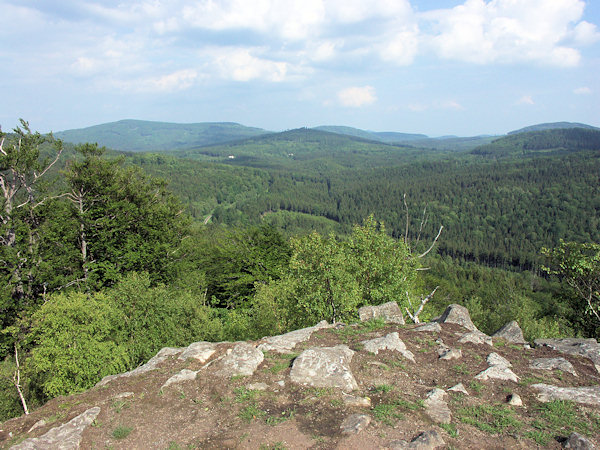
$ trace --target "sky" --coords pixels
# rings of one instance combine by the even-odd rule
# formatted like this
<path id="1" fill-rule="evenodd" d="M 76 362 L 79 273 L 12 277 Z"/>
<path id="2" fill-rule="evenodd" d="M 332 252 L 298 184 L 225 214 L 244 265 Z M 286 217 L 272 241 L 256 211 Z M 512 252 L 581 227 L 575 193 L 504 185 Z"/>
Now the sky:
<path id="1" fill-rule="evenodd" d="M 229 121 L 274 131 L 323 125 L 344 125 L 368 130 L 424 133 L 430 136 L 500 134 L 536 123 L 568 121 L 600 126 L 600 0 L 343 0 L 0 0 L 0 124 L 4 132 L 11 130 L 21 117 L 39 132 L 61 131 L 125 119 L 135 119 L 185 123 Z"/>

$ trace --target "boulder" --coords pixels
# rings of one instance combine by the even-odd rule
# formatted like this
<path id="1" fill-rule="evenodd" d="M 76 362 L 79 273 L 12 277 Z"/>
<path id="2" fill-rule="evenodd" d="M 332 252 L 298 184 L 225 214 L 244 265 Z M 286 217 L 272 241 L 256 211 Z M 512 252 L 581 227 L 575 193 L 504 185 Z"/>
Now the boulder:
<path id="1" fill-rule="evenodd" d="M 489 354 L 487 358 L 487 362 L 489 366 L 493 366 L 512 367 L 512 364 L 505 358 L 501 356 L 494 352 L 493 352 Z"/>
<path id="2" fill-rule="evenodd" d="M 382 350 L 387 350 L 396 351 L 402 354 L 406 358 L 415 363 L 414 354 L 407 349 L 403 341 L 399 338 L 399 334 L 396 332 L 388 334 L 384 337 L 377 338 L 366 341 L 362 341 L 365 350 L 377 354 Z"/>
<path id="3" fill-rule="evenodd" d="M 413 331 L 422 332 L 431 332 L 440 333 L 441 331 L 441 327 L 439 323 L 437 322 L 428 322 L 430 323 L 423 324 L 418 326 L 413 329 Z"/>
<path id="4" fill-rule="evenodd" d="M 294 383 L 319 387 L 331 387 L 338 388 L 347 392 L 357 389 L 358 385 L 350 369 L 349 365 L 355 352 L 345 345 L 339 345 L 334 347 L 311 348 L 304 351 L 295 359 L 290 372 L 290 378 Z"/>
<path id="5" fill-rule="evenodd" d="M 371 421 L 371 417 L 367 415 L 363 414 L 352 414 L 345 419 L 340 426 L 341 431 L 342 429 L 342 434 L 355 434 L 361 431 L 369 425 Z"/>
<path id="6" fill-rule="evenodd" d="M 27 439 L 11 448 L 17 450 L 52 449 L 59 449 L 63 450 L 74 449 L 79 449 L 83 431 L 93 422 L 101 411 L 101 407 L 92 407 L 63 425 L 53 428 L 40 437 Z"/>
<path id="7" fill-rule="evenodd" d="M 459 393 L 461 393 L 465 395 L 469 395 L 468 391 L 467 391 L 462 383 L 461 383 L 449 388 L 448 391 Z"/>
<path id="8" fill-rule="evenodd" d="M 493 338 L 504 338 L 507 342 L 517 344 L 525 344 L 527 343 L 524 338 L 523 333 L 521 329 L 516 321 L 512 321 L 506 324 L 492 335 Z"/>
<path id="9" fill-rule="evenodd" d="M 566 448 L 578 450 L 593 450 L 596 448 L 593 443 L 583 436 L 578 433 L 573 432 L 563 444 L 563 447 Z"/>
<path id="10" fill-rule="evenodd" d="M 380 318 L 384 319 L 386 323 L 402 324 L 406 324 L 401 311 L 396 302 L 392 301 L 381 305 L 373 306 L 367 306 L 361 307 L 358 311 L 360 320 L 363 321 Z"/>
<path id="11" fill-rule="evenodd" d="M 424 402 L 426 415 L 433 421 L 436 423 L 442 423 L 447 424 L 451 422 L 451 412 L 444 398 L 447 394 L 443 389 L 435 388 L 427 394 L 427 396 Z"/>
<path id="12" fill-rule="evenodd" d="M 472 322 L 468 311 L 466 307 L 456 304 L 450 304 L 446 309 L 442 315 L 437 319 L 437 322 L 442 323 L 454 323 L 462 326 L 468 330 L 472 331 L 477 330 L 475 326 Z"/>
<path id="13" fill-rule="evenodd" d="M 522 406 L 523 404 L 521 397 L 517 394 L 515 393 L 513 393 L 509 395 L 507 399 L 507 403 L 512 406 Z"/>
<path id="14" fill-rule="evenodd" d="M 496 366 L 491 366 L 487 369 L 481 372 L 473 378 L 479 380 L 486 381 L 490 379 L 494 379 L 517 382 L 520 380 L 515 373 L 507 367 L 503 366 L 495 365 Z"/>
<path id="15" fill-rule="evenodd" d="M 530 368 L 544 370 L 556 370 L 556 369 L 573 374 L 573 375 L 578 376 L 573 366 L 570 362 L 565 359 L 561 357 L 556 358 L 538 358 L 530 361 Z"/>
<path id="16" fill-rule="evenodd" d="M 593 338 L 560 338 L 558 339 L 538 339 L 534 341 L 535 346 L 545 346 L 566 354 L 583 356 L 591 359 L 594 364 L 597 371 L 600 372 L 600 344 Z"/>
<path id="17" fill-rule="evenodd" d="M 462 353 L 461 349 L 452 348 L 443 346 L 438 351 L 438 353 L 439 359 L 444 360 L 459 359 L 462 357 Z"/>
<path id="18" fill-rule="evenodd" d="M 161 387 L 162 389 L 172 384 L 176 384 L 185 381 L 191 380 L 195 380 L 198 372 L 187 369 L 182 369 L 181 371 L 174 375 L 169 378 Z"/>
<path id="19" fill-rule="evenodd" d="M 538 400 L 542 402 L 549 402 L 555 400 L 569 400 L 578 403 L 587 405 L 600 406 L 600 386 L 578 387 L 559 387 L 541 383 L 531 385 L 531 387 L 539 391 L 538 396 Z"/>
<path id="20" fill-rule="evenodd" d="M 474 330 L 466 333 L 461 336 L 458 341 L 460 343 L 466 343 L 468 342 L 476 344 L 486 344 L 492 347 L 493 343 L 492 338 L 484 333 L 478 330 Z"/>
<path id="21" fill-rule="evenodd" d="M 343 393 L 343 401 L 346 406 L 353 407 L 372 407 L 371 399 L 368 397 L 361 397 Z"/>
<path id="22" fill-rule="evenodd" d="M 240 342 L 219 362 L 219 369 L 214 373 L 218 376 L 224 377 L 243 376 L 251 376 L 264 359 L 264 354 L 254 346 L 245 342 Z"/>
<path id="23" fill-rule="evenodd" d="M 266 338 L 257 348 L 261 351 L 272 351 L 278 353 L 286 353 L 293 349 L 298 343 L 308 340 L 314 332 L 320 329 L 328 327 L 328 322 L 324 320 L 313 326 L 297 330 L 281 335 Z"/>
<path id="24" fill-rule="evenodd" d="M 203 341 L 190 344 L 177 359 L 186 360 L 190 358 L 194 359 L 198 361 L 203 364 L 215 353 L 217 344 Z"/>

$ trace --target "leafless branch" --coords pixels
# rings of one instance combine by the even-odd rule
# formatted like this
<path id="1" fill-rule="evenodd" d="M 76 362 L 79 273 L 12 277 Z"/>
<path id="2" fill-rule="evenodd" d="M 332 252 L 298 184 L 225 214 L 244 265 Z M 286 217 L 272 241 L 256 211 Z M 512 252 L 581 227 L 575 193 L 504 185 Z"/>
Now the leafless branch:
<path id="1" fill-rule="evenodd" d="M 22 404 L 24 411 L 25 415 L 28 415 L 29 413 L 28 407 L 21 388 L 20 381 L 20 366 L 18 354 L 17 344 L 15 341 L 14 347 L 15 353 L 15 357 L 16 369 L 13 375 L 13 383 L 16 388 Z"/>
<path id="2" fill-rule="evenodd" d="M 437 235 L 431 245 L 425 252 L 418 256 L 421 258 L 425 256 L 432 250 L 440 236 L 443 229 L 444 228 L 443 225 L 441 225 Z"/>
<path id="3" fill-rule="evenodd" d="M 408 240 L 409 220 L 409 212 L 408 207 L 406 201 L 406 193 L 404 193 L 403 197 L 403 201 L 406 213 L 406 218 L 405 235 L 404 241 L 408 246 Z"/>
<path id="4" fill-rule="evenodd" d="M 414 323 L 420 323 L 419 316 L 423 309 L 425 305 L 433 296 L 439 287 L 440 286 L 436 286 L 432 292 L 424 298 L 421 295 L 421 302 L 417 310 L 413 313 L 407 308 L 405 308 L 409 316 Z M 411 309 L 413 308 L 408 291 L 407 296 Z"/>

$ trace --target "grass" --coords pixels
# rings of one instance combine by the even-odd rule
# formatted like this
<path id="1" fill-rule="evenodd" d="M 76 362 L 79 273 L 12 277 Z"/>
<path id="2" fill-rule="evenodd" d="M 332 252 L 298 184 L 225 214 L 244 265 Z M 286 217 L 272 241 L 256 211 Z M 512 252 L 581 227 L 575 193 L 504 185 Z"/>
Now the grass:
<path id="1" fill-rule="evenodd" d="M 522 386 L 528 386 L 532 384 L 543 383 L 547 382 L 543 378 L 532 376 L 528 377 L 525 377 L 520 380 L 518 384 Z"/>
<path id="2" fill-rule="evenodd" d="M 410 410 L 413 411 L 418 410 L 422 408 L 424 408 L 424 401 L 420 399 L 417 400 L 413 402 L 399 398 L 393 403 L 398 407 L 406 410 Z"/>
<path id="3" fill-rule="evenodd" d="M 461 408 L 457 411 L 458 418 L 463 422 L 472 425 L 481 430 L 493 434 L 499 434 L 505 431 L 517 430 L 523 425 L 520 421 L 514 418 L 514 414 L 512 410 L 502 405 L 480 405 Z"/>
<path id="4" fill-rule="evenodd" d="M 483 384 L 475 380 L 472 380 L 469 384 L 469 388 L 473 390 L 477 396 L 480 395 L 482 390 L 483 390 L 484 386 Z"/>
<path id="5" fill-rule="evenodd" d="M 385 393 L 389 392 L 395 388 L 391 385 L 387 384 L 381 384 L 383 385 L 378 385 L 373 387 L 372 390 L 375 392 Z"/>
<path id="6" fill-rule="evenodd" d="M 260 418 L 265 416 L 267 414 L 263 410 L 259 409 L 257 405 L 252 404 L 245 407 L 239 412 L 238 417 L 247 422 L 250 422 L 255 419 Z"/>
<path id="7" fill-rule="evenodd" d="M 114 412 L 120 413 L 122 409 L 126 409 L 129 407 L 129 403 L 127 401 L 123 400 L 114 400 L 111 406 L 116 411 Z"/>
<path id="8" fill-rule="evenodd" d="M 119 425 L 118 427 L 113 430 L 112 435 L 115 439 L 123 439 L 127 437 L 131 432 L 133 429 L 133 427 L 128 427 L 123 425 Z"/>
<path id="9" fill-rule="evenodd" d="M 555 400 L 550 402 L 539 404 L 533 408 L 539 414 L 539 418 L 532 422 L 533 427 L 541 431 L 546 431 L 553 434 L 569 434 L 575 430 L 583 434 L 589 434 L 590 430 L 589 425 L 581 416 L 573 402 L 565 400 Z"/>
<path id="10" fill-rule="evenodd" d="M 540 430 L 536 430 L 532 431 L 524 432 L 523 436 L 530 439 L 534 440 L 538 445 L 542 446 L 546 446 L 550 442 L 553 437 L 553 435 L 544 431 Z"/>
<path id="11" fill-rule="evenodd" d="M 259 448 L 259 450 L 286 450 L 286 448 L 283 442 L 280 441 L 273 444 L 262 444 Z"/>
<path id="12" fill-rule="evenodd" d="M 283 422 L 293 419 L 296 413 L 295 409 L 293 408 L 291 409 L 287 409 L 284 411 L 282 411 L 281 415 L 277 416 L 273 416 L 271 415 L 267 417 L 265 421 L 269 425 L 274 426 Z"/>
<path id="13" fill-rule="evenodd" d="M 463 364 L 458 364 L 452 367 L 452 370 L 456 373 L 462 375 L 467 375 L 471 372 L 465 363 L 461 363 Z"/>
<path id="14" fill-rule="evenodd" d="M 444 423 L 440 423 L 439 426 L 447 432 L 450 437 L 454 438 L 458 437 L 458 431 L 455 424 L 450 423 L 446 424 Z"/>
<path id="15" fill-rule="evenodd" d="M 394 419 L 402 419 L 404 418 L 403 414 L 397 412 L 397 406 L 394 404 L 378 404 L 373 409 L 373 415 L 376 419 L 385 424 L 390 426 L 394 425 Z"/>
<path id="16" fill-rule="evenodd" d="M 235 402 L 237 403 L 254 402 L 259 395 L 261 391 L 248 389 L 245 387 L 239 387 L 234 389 L 235 398 Z"/>

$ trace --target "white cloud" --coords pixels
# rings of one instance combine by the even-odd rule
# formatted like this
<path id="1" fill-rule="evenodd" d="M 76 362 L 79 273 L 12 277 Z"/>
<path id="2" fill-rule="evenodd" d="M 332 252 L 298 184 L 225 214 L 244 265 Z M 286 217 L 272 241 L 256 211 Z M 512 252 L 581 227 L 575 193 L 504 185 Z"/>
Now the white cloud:
<path id="1" fill-rule="evenodd" d="M 523 95 L 516 103 L 516 104 L 521 105 L 534 105 L 535 103 L 531 95 Z"/>
<path id="2" fill-rule="evenodd" d="M 577 95 L 589 95 L 593 92 L 592 91 L 589 87 L 580 87 L 573 90 L 573 93 Z"/>
<path id="3" fill-rule="evenodd" d="M 365 86 L 361 87 L 352 87 L 344 89 L 338 92 L 338 100 L 341 105 L 348 107 L 360 107 L 374 103 L 377 99 L 374 87 L 370 86 Z"/>
<path id="4" fill-rule="evenodd" d="M 218 50 L 214 60 L 219 75 L 224 78 L 242 82 L 259 79 L 275 82 L 279 82 L 284 80 L 288 72 L 288 64 L 285 62 L 273 61 L 257 57 L 251 54 L 251 49 L 231 48 L 224 51 L 222 49 Z"/>
<path id="5" fill-rule="evenodd" d="M 198 71 L 191 69 L 184 69 L 186 70 L 181 70 L 159 77 L 149 79 L 144 83 L 146 88 L 164 92 L 170 92 L 184 90 L 190 88 L 198 78 Z"/>

